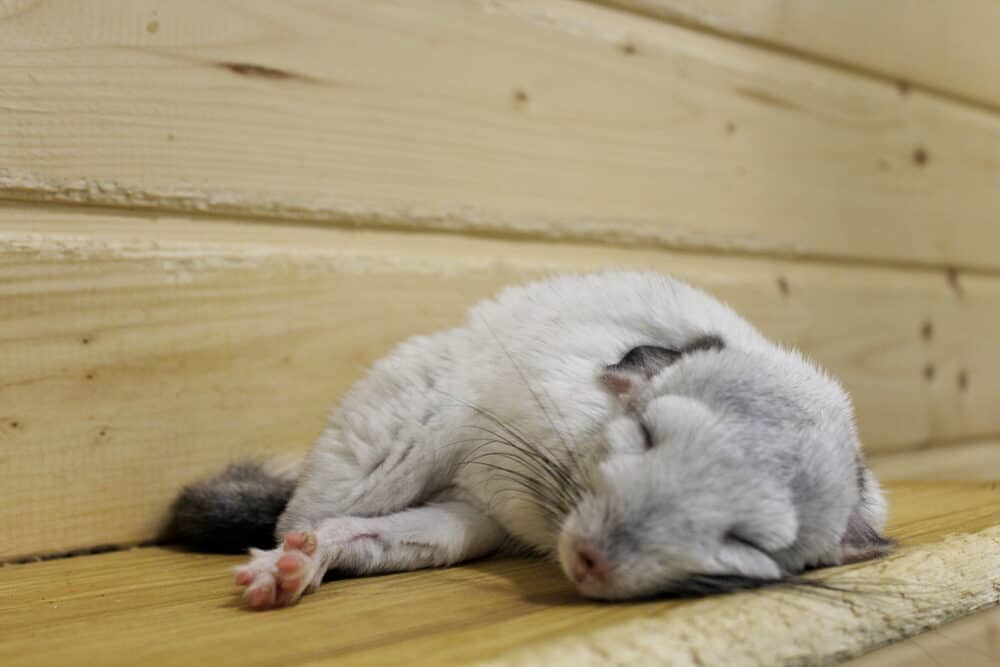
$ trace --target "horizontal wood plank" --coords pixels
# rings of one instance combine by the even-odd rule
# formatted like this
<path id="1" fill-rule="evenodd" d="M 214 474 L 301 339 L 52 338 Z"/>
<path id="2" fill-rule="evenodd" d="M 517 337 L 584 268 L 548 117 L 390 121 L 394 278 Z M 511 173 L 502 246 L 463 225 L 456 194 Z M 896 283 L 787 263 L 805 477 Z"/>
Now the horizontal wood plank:
<path id="1" fill-rule="evenodd" d="M 113 211 L 0 206 L 0 534 L 0 557 L 150 538 L 178 486 L 240 454 L 305 450 L 322 426 L 327 411 L 368 365 L 405 337 L 458 324 L 469 305 L 510 283 L 554 273 L 609 268 L 651 268 L 687 278 L 727 300 L 767 334 L 805 350 L 843 380 L 856 402 L 862 435 L 871 453 L 1000 431 L 1000 281 L 985 277 L 950 278 L 942 272 L 835 266 L 595 246 L 464 238 L 448 235 L 343 230 L 137 215 Z"/>
<path id="2" fill-rule="evenodd" d="M 694 600 L 667 600 L 614 604 L 580 600 L 553 563 L 522 560 L 488 560 L 453 568 L 326 583 L 296 607 L 256 614 L 241 608 L 229 569 L 243 559 L 147 549 L 0 568 L 0 662 L 9 667 L 46 664 L 159 665 L 361 665 L 606 665 L 613 655 L 619 664 L 724 665 L 735 667 L 829 664 L 997 603 L 1000 566 L 1000 492 L 995 485 L 894 485 L 890 489 L 897 512 L 889 532 L 903 542 L 899 552 L 890 559 L 816 573 L 826 581 L 854 593 L 771 590 Z"/>
<path id="3" fill-rule="evenodd" d="M 991 440 L 984 442 L 967 443 L 910 451 L 880 454 L 869 458 L 869 465 L 879 478 L 901 480 L 965 480 L 1000 481 L 1000 441 Z"/>
<path id="4" fill-rule="evenodd" d="M 823 0 L 596 0 L 601 3 L 680 23 L 700 26 L 716 32 L 754 40 L 893 78 L 904 88 L 912 82 L 943 93 L 1000 109 L 1000 79 L 996 75 L 996 65 L 1000 58 L 1000 48 L 996 36 L 1000 31 L 1000 6 L 992 0 L 954 0 L 947 2 L 912 2 L 908 0 L 838 0 L 834 2 Z"/>
<path id="5" fill-rule="evenodd" d="M 0 197 L 313 220 L 332 223 L 416 227 L 781 255 L 998 269 L 1000 241 L 1000 117 L 919 93 L 901 94 L 898 87 L 632 14 L 568 0 L 528 0 L 393 2 L 370 0 L 275 2 L 112 0 L 88 4 L 56 0 L 43 3 L 7 3 L 0 17 L 0 155 Z"/>

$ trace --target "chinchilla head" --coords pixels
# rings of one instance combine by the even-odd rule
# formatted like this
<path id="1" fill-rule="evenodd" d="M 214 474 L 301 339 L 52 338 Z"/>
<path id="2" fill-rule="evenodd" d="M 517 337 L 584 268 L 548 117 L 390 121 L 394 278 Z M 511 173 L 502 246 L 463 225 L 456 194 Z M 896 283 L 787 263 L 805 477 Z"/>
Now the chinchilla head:
<path id="1" fill-rule="evenodd" d="M 741 344 L 740 337 L 705 331 L 672 348 L 648 344 L 630 349 L 617 363 L 607 366 L 597 379 L 614 398 L 618 409 L 605 430 L 599 461 L 590 469 L 580 498 L 565 518 L 558 539 L 558 556 L 565 573 L 585 596 L 606 599 L 634 598 L 662 593 L 728 590 L 779 581 L 812 566 L 836 564 L 873 557 L 889 550 L 892 544 L 881 535 L 886 509 L 880 488 L 861 460 L 851 401 L 840 385 L 799 354 L 756 340 Z"/>

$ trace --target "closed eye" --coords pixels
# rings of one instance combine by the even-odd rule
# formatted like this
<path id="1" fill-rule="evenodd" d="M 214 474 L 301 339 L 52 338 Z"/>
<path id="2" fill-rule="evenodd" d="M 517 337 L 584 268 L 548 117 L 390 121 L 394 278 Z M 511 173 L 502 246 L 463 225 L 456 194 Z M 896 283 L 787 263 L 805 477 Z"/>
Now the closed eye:
<path id="1" fill-rule="evenodd" d="M 770 552 L 751 540 L 734 531 L 728 531 L 724 537 L 725 541 L 736 543 L 755 550 L 771 558 Z"/>
<path id="2" fill-rule="evenodd" d="M 655 444 L 651 431 L 645 423 L 641 421 L 638 421 L 641 432 L 643 436 L 645 448 L 648 450 L 653 448 Z"/>

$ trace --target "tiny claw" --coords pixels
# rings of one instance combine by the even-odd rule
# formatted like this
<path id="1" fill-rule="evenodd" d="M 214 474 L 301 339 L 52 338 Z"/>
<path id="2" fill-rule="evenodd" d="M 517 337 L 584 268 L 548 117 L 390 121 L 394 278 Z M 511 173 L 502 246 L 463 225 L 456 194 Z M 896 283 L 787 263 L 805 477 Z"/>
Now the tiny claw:
<path id="1" fill-rule="evenodd" d="M 317 543 L 314 533 L 307 531 L 294 531 L 286 534 L 284 538 L 284 550 L 299 550 L 310 556 L 316 549 Z"/>

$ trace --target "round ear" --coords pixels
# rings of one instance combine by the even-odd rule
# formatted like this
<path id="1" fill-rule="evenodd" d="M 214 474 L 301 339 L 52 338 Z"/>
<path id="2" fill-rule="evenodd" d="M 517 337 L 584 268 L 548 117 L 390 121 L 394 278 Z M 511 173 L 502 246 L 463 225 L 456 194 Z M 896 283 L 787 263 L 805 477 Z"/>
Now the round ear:
<path id="1" fill-rule="evenodd" d="M 896 543 L 892 540 L 882 535 L 867 522 L 859 509 L 855 509 L 849 518 L 846 531 L 841 541 L 840 550 L 840 564 L 848 564 L 877 558 L 887 555 L 893 551 Z"/>
<path id="2" fill-rule="evenodd" d="M 840 563 L 845 564 L 877 558 L 891 553 L 897 543 L 881 534 L 887 514 L 887 506 L 884 495 L 877 480 L 864 463 L 859 453 L 857 461 L 857 481 L 860 493 L 860 499 L 851 514 L 840 547 Z"/>
<path id="3" fill-rule="evenodd" d="M 643 389 L 654 375 L 677 360 L 681 353 L 676 350 L 657 346 L 643 345 L 631 349 L 617 363 L 606 366 L 600 376 L 600 381 L 609 392 L 623 403 L 627 403 L 629 399 Z"/>
<path id="4" fill-rule="evenodd" d="M 600 381 L 610 394 L 619 400 L 624 405 L 644 387 L 649 381 L 644 374 L 624 369 L 617 369 L 613 367 L 608 367 L 599 376 Z"/>

